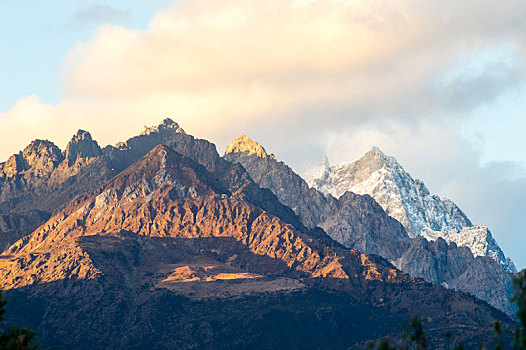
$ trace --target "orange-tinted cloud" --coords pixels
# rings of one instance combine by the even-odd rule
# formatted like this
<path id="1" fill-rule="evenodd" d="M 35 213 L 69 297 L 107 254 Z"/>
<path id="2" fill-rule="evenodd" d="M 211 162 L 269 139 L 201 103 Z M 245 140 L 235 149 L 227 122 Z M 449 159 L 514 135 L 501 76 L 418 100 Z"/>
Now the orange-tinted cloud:
<path id="1" fill-rule="evenodd" d="M 74 47 L 66 61 L 63 75 L 64 95 L 56 105 L 41 104 L 36 97 L 23 97 L 8 111 L 0 116 L 0 157 L 4 159 L 34 138 L 49 138 L 63 144 L 66 137 L 80 127 L 90 130 L 102 144 L 112 143 L 134 134 L 145 124 L 152 124 L 167 116 L 173 117 L 190 133 L 224 143 L 233 131 L 257 127 L 277 128 L 284 120 L 299 123 L 320 122 L 326 131 L 366 118 L 420 118 L 440 112 L 440 105 L 448 101 L 448 88 L 436 89 L 436 80 L 462 57 L 480 49 L 500 45 L 504 37 L 513 46 L 520 37 L 513 21 L 522 6 L 519 0 L 502 3 L 491 1 L 452 1 L 312 0 L 279 1 L 275 0 L 188 0 L 176 2 L 171 8 L 159 12 L 151 21 L 147 30 L 142 31 L 107 25 L 101 27 L 93 38 Z M 11 133 L 14 125 L 18 135 Z"/>

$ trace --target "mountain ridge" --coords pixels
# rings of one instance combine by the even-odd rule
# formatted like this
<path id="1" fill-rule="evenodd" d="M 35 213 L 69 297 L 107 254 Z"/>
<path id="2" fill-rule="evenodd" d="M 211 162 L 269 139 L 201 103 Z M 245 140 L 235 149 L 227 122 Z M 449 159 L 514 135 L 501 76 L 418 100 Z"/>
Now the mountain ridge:
<path id="1" fill-rule="evenodd" d="M 370 254 L 377 254 L 392 262 L 395 266 L 411 275 L 423 278 L 428 282 L 467 292 L 479 297 L 504 310 L 510 315 L 514 312 L 508 301 L 513 292 L 511 279 L 499 265 L 486 261 L 478 261 L 489 257 L 475 257 L 450 241 L 444 244 L 425 243 L 410 237 L 403 225 L 385 211 L 373 197 L 368 194 L 358 194 L 345 190 L 338 199 L 330 193 L 323 193 L 310 186 L 287 165 L 275 159 L 262 158 L 242 148 L 227 147 L 224 157 L 228 160 L 241 163 L 260 186 L 271 189 L 282 202 L 292 208 L 308 227 L 318 226 L 325 230 L 329 236 L 345 246 Z M 383 170 L 387 162 L 401 168 L 394 158 L 386 156 L 376 147 L 366 154 L 372 161 L 367 160 L 363 167 L 355 167 L 352 173 L 362 180 L 368 180 L 370 171 Z M 254 141 L 244 143 L 252 145 Z M 425 188 L 422 182 L 421 187 Z"/>
<path id="2" fill-rule="evenodd" d="M 388 214 L 402 223 L 412 237 L 422 235 L 429 240 L 434 240 L 441 237 L 460 246 L 468 246 L 475 256 L 488 256 L 495 260 L 508 272 L 517 272 L 512 260 L 506 257 L 487 228 L 475 227 L 463 211 L 453 202 L 447 198 L 443 199 L 436 195 L 432 195 L 425 185 L 421 180 L 415 179 L 402 167 L 394 157 L 385 155 L 378 147 L 374 147 L 354 163 L 344 163 L 333 166 L 324 165 L 322 171 L 318 171 L 318 175 L 308 180 L 309 184 L 323 192 L 339 197 L 347 190 L 357 193 L 370 195 L 375 198 Z M 472 237 L 477 235 L 485 242 L 483 243 Z"/>
<path id="3" fill-rule="evenodd" d="M 24 151 L 10 157 L 8 161 L 0 164 L 0 248 L 5 248 L 33 230 L 43 221 L 56 213 L 75 197 L 86 192 L 92 191 L 134 163 L 159 144 L 165 144 L 194 159 L 213 173 L 217 171 L 230 173 L 230 181 L 247 177 L 244 170 L 223 160 L 219 155 L 214 144 L 187 134 L 177 123 L 170 119 L 165 119 L 157 126 L 147 128 L 140 134 L 130 138 L 126 141 L 100 148 L 88 132 L 80 130 L 74 135 L 63 152 L 50 141 L 33 141 Z M 263 206 L 275 200 L 271 191 L 261 189 L 245 179 L 236 183 L 241 186 L 240 190 Z M 302 226 L 290 208 L 282 206 L 274 206 L 275 210 L 281 211 L 282 217 L 295 225 Z M 38 153 L 38 147 L 46 149 L 44 153 Z M 29 161 L 23 159 L 26 154 L 31 155 Z M 7 172 L 13 176 L 1 175 Z M 24 164 L 31 164 L 30 168 Z"/>
<path id="4" fill-rule="evenodd" d="M 468 344 L 478 344 L 481 337 L 489 339 L 493 319 L 510 322 L 506 315 L 474 296 L 433 285 L 402 272 L 381 256 L 347 248 L 330 238 L 316 223 L 322 222 L 333 235 L 341 230 L 343 224 L 353 228 L 357 238 L 352 244 L 393 256 L 401 254 L 400 247 L 392 251 L 379 242 L 393 236 L 409 243 L 409 237 L 400 223 L 388 216 L 373 197 L 349 193 L 339 199 L 329 199 L 315 190 L 283 163 L 269 157 L 260 158 L 255 154 L 247 154 L 248 159 L 267 170 L 259 179 L 273 180 L 283 191 L 260 188 L 246 166 L 221 158 L 212 143 L 186 134 L 174 122 L 164 121 L 160 127 L 154 127 L 118 146 L 105 147 L 97 157 L 77 157 L 73 165 L 81 174 L 87 163 L 94 172 L 109 168 L 108 179 L 96 178 L 85 187 L 80 177 L 65 183 L 77 186 L 78 195 L 61 203 L 47 220 L 12 245 L 0 255 L 0 283 L 12 305 L 15 322 L 33 327 L 41 339 L 51 345 L 84 349 L 96 347 L 133 348 L 147 347 L 166 348 L 270 348 L 281 348 L 285 343 L 296 349 L 301 344 L 325 344 L 320 346 L 365 348 L 369 340 L 392 335 L 395 330 L 393 324 L 419 313 L 425 317 L 433 329 L 455 332 Z M 431 344 L 444 345 L 441 333 L 430 337 Z M 342 222 L 330 222 L 329 210 L 338 212 Z M 331 345 L 322 340 L 328 335 L 338 339 Z M 69 169 L 66 160 L 58 165 Z M 295 187 L 301 192 L 287 191 Z"/>

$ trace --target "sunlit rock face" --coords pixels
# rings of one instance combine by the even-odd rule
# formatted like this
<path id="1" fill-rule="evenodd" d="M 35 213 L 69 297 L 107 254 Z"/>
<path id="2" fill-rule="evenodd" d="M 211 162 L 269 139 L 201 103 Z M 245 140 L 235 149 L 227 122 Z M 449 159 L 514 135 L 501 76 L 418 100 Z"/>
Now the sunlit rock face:
<path id="1" fill-rule="evenodd" d="M 138 136 L 114 146 L 107 146 L 103 150 L 87 131 L 81 130 L 74 134 L 63 151 L 52 142 L 45 140 L 34 140 L 24 150 L 12 156 L 5 162 L 0 164 L 0 249 L 4 248 L 30 232 L 78 195 L 93 190 L 140 158 L 157 145 L 177 142 L 182 146 L 197 143 L 191 136 L 187 136 L 178 124 L 169 119 L 165 119 L 158 126 L 148 127 Z"/>
<path id="2" fill-rule="evenodd" d="M 48 140 L 34 140 L 22 151 L 12 156 L 4 163 L 0 163 L 0 249 L 4 249 L 10 244 L 32 231 L 44 220 L 48 219 L 56 210 L 81 193 L 92 190 L 114 175 L 103 159 L 101 149 L 88 132 L 79 130 L 72 138 L 68 144 L 65 151 L 61 151 L 58 147 Z"/>
<path id="3" fill-rule="evenodd" d="M 90 133 L 86 131 L 82 130 L 78 130 L 66 147 L 66 150 L 64 151 L 64 155 L 69 165 L 72 165 L 77 159 L 82 158 L 92 158 L 97 157 L 102 155 L 102 151 L 97 142 L 93 140 Z"/>
<path id="4" fill-rule="evenodd" d="M 233 140 L 226 149 L 225 154 L 246 153 L 249 155 L 253 154 L 260 158 L 270 157 L 275 160 L 275 155 L 268 155 L 264 148 L 258 143 L 254 141 L 245 135 L 242 135 Z"/>
<path id="5" fill-rule="evenodd" d="M 186 134 L 184 130 L 180 127 L 178 123 L 174 122 L 171 118 L 165 118 L 159 125 L 155 126 L 144 126 L 143 130 L 140 132 L 139 136 L 145 135 L 149 135 L 153 133 L 171 132 L 173 133 Z"/>
<path id="6" fill-rule="evenodd" d="M 512 294 L 511 279 L 499 264 L 499 257 L 495 258 L 495 243 L 491 244 L 491 235 L 480 226 L 474 226 L 459 208 L 452 202 L 431 195 L 423 183 L 410 177 L 394 158 L 385 156 L 375 147 L 357 162 L 332 168 L 327 164 L 319 169 L 317 174 L 311 182 L 315 186 L 309 187 L 306 181 L 284 163 L 261 155 L 267 153 L 261 145 L 245 136 L 240 136 L 227 147 L 224 158 L 232 162 L 239 162 L 259 185 L 270 190 L 286 205 L 292 208 L 306 227 L 320 227 L 333 239 L 344 245 L 368 254 L 377 254 L 392 262 L 397 267 L 413 276 L 418 276 L 429 282 L 468 292 L 511 314 L 512 310 L 508 301 Z M 360 194 L 349 191 L 348 187 L 355 183 L 363 189 L 372 188 L 371 192 L 362 190 Z M 419 233 L 415 234 L 409 218 L 418 224 Z M 414 205 L 406 198 L 417 198 Z M 259 155 L 252 150 L 264 150 Z"/>
<path id="7" fill-rule="evenodd" d="M 488 256 L 495 260 L 508 272 L 516 272 L 515 266 L 512 261 L 506 257 L 487 228 L 481 225 L 475 227 L 465 214 L 455 203 L 448 199 L 443 199 L 436 195 L 432 195 L 422 181 L 415 179 L 408 173 L 404 169 L 395 158 L 386 155 L 376 147 L 374 147 L 356 162 L 331 166 L 325 165 L 320 168 L 315 176 L 308 181 L 310 185 L 324 193 L 339 197 L 348 191 L 360 194 L 367 194 L 373 197 L 389 215 L 402 223 L 412 238 L 421 235 L 430 240 L 435 240 L 440 237 L 447 242 L 454 242 L 459 246 L 468 247 L 475 256 Z"/>

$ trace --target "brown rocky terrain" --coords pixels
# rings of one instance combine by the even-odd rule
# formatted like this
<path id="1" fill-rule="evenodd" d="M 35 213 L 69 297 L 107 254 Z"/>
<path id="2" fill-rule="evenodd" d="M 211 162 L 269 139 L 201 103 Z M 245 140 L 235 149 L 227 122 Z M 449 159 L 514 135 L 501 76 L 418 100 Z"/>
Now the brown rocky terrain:
<path id="1" fill-rule="evenodd" d="M 231 237 L 240 242 L 244 242 L 253 254 L 269 255 L 281 263 L 271 267 L 265 273 L 283 273 L 285 269 L 294 268 L 296 274 L 312 278 L 329 277 L 349 279 L 342 266 L 348 266 L 352 275 L 362 275 L 368 279 L 407 278 L 387 263 L 377 266 L 365 255 L 344 249 L 346 258 L 316 253 L 324 248 L 319 241 L 297 231 L 290 225 L 262 210 L 249 204 L 221 186 L 202 166 L 164 146 L 158 146 L 142 159 L 97 191 L 95 195 L 74 205 L 52 218 L 32 234 L 20 240 L 3 253 L 14 262 L 33 253 L 32 260 L 20 263 L 24 271 L 35 271 L 31 278 L 12 279 L 21 283 L 11 284 L 6 275 L 2 275 L 2 287 L 7 288 L 24 286 L 30 281 L 48 282 L 37 279 L 47 275 L 37 269 L 71 269 L 60 262 L 55 266 L 49 266 L 50 256 L 38 254 L 42 251 L 53 251 L 59 242 L 69 242 L 68 246 L 78 245 L 77 237 L 110 232 L 125 231 L 147 236 L 182 238 Z M 89 271 L 91 267 L 89 260 L 84 260 L 75 255 L 76 259 L 86 265 L 79 269 Z M 367 267 L 367 270 L 354 270 L 357 265 Z M 5 270 L 11 275 L 15 270 L 12 266 Z"/>
<path id="2" fill-rule="evenodd" d="M 298 227 L 302 225 L 298 219 L 290 209 L 280 203 L 270 191 L 262 189 L 249 180 L 245 170 L 222 159 L 217 152 L 214 144 L 186 134 L 178 124 L 169 119 L 165 119 L 156 127 L 147 128 L 139 135 L 113 146 L 107 146 L 101 149 L 88 132 L 80 130 L 74 135 L 63 152 L 50 141 L 35 140 L 18 154 L 13 155 L 5 162 L 0 164 L 0 248 L 4 249 L 20 238 L 30 233 L 43 222 L 61 210 L 68 203 L 77 196 L 94 191 L 105 182 L 137 161 L 157 145 L 164 144 L 193 159 L 218 176 L 227 185 L 239 186 L 236 190 L 248 200 L 261 207 L 276 211 L 279 216 Z"/>
<path id="3" fill-rule="evenodd" d="M 18 154 L 12 156 L 4 163 L 0 163 L 0 248 L 4 249 L 18 239 L 29 233 L 77 195 L 94 190 L 116 173 L 103 160 L 101 149 L 96 142 L 91 139 L 91 135 L 87 132 L 81 130 L 73 137 L 63 152 L 50 141 L 35 140 Z"/>
<path id="4" fill-rule="evenodd" d="M 56 347 L 87 348 L 327 348 L 365 347 L 368 340 L 394 334 L 402 321 L 418 313 L 424 317 L 434 344 L 442 344 L 441 334 L 451 331 L 466 343 L 473 344 L 490 334 L 493 319 L 509 322 L 505 315 L 478 299 L 412 278 L 401 272 L 381 257 L 367 255 L 342 246 L 331 239 L 321 229 L 307 229 L 268 191 L 259 189 L 242 168 L 216 159 L 198 162 L 165 146 L 157 146 L 144 157 L 93 192 L 80 196 L 30 234 L 16 242 L 0 256 L 0 283 L 11 303 L 13 320 L 21 325 L 34 327 L 41 342 Z M 327 344 L 326 337 L 335 338 L 334 344 Z"/>

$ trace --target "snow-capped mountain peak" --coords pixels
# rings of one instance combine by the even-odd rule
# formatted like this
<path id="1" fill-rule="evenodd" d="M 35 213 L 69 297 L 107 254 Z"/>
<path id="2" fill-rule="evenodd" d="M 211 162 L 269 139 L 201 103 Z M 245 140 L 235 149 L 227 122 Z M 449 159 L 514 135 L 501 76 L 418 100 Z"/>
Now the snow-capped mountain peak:
<path id="1" fill-rule="evenodd" d="M 330 194 L 338 198 L 347 191 L 359 194 L 367 194 L 373 197 L 389 215 L 403 224 L 412 238 L 421 235 L 430 240 L 435 240 L 440 236 L 448 242 L 454 242 L 458 245 L 468 247 L 475 256 L 487 255 L 499 262 L 504 269 L 511 272 L 515 270 L 513 263 L 505 256 L 486 226 L 474 226 L 465 214 L 455 203 L 448 199 L 443 199 L 436 195 L 432 195 L 429 190 L 421 180 L 415 179 L 402 167 L 394 157 L 385 154 L 376 145 L 358 160 L 352 163 L 345 163 L 333 166 L 324 165 L 323 171 L 317 171 L 318 176 L 308 178 L 308 184 L 326 194 Z"/>

